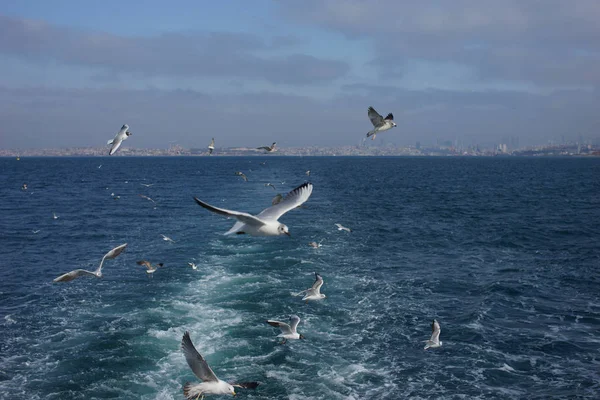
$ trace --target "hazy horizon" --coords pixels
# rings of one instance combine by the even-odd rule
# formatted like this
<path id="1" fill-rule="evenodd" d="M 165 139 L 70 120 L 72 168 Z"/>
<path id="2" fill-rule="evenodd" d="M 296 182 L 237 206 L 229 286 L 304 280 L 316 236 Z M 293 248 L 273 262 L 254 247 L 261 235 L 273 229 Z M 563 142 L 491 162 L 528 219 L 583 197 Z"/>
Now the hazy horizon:
<path id="1" fill-rule="evenodd" d="M 57 2 L 25 1 L 4 4 L 0 16 L 0 146 L 4 149 L 86 147 L 104 146 L 126 122 L 134 134 L 125 144 L 133 148 L 165 148 L 172 142 L 188 148 L 205 147 L 214 136 L 218 147 L 255 147 L 276 141 L 281 147 L 356 145 L 371 128 L 366 107 L 372 106 L 383 115 L 392 112 L 399 126 L 376 137 L 400 146 L 459 140 L 465 144 L 502 142 L 503 138 L 517 137 L 521 146 L 564 140 L 594 139 L 600 135 L 599 95 L 600 73 L 600 2 L 587 0 L 571 3 L 555 0 L 539 2 L 461 0 L 443 4 L 386 0 L 371 2 L 333 0 L 296 2 L 257 1 L 250 4 L 242 1 L 215 4 L 190 1 L 131 3 L 111 1 L 90 4 L 67 0 Z"/>

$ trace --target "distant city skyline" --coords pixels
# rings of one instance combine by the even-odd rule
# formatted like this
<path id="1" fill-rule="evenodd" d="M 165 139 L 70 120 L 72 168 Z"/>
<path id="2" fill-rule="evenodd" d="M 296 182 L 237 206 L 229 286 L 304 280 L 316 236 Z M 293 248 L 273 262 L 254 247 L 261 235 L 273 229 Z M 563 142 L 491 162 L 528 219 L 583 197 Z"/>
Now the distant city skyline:
<path id="1" fill-rule="evenodd" d="M 262 146 L 276 141 L 282 147 L 321 146 L 356 146 L 371 128 L 366 109 L 371 105 L 381 114 L 393 113 L 398 126 L 376 138 L 399 146 L 429 145 L 444 141 L 489 145 L 530 146 L 535 144 L 592 141 L 600 135 L 600 25 L 600 4 L 597 0 L 535 2 L 478 0 L 427 3 L 418 1 L 382 0 L 375 2 L 333 0 L 293 2 L 258 0 L 250 4 L 241 0 L 220 3 L 183 0 L 166 3 L 153 0 L 142 3 L 110 0 L 98 3 L 63 0 L 52 2 L 28 0 L 5 3 L 0 11 L 0 145 L 1 149 L 87 147 L 103 146 L 127 122 L 133 134 L 126 143 L 133 148 L 166 148 L 172 142 L 188 148 L 206 147 L 214 136 L 217 147 Z"/>

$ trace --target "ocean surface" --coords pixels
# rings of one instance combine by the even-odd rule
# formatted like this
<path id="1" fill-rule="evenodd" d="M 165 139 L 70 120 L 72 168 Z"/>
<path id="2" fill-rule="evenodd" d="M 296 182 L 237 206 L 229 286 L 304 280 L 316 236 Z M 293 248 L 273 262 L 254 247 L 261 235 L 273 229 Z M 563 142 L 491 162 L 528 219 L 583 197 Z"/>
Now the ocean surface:
<path id="1" fill-rule="evenodd" d="M 221 380 L 260 381 L 257 390 L 238 390 L 239 399 L 497 399 L 600 398 L 600 158 L 427 158 L 265 157 L 127 158 L 0 158 L 0 399 L 183 399 L 182 384 L 197 381 L 181 353 L 180 342 L 185 330 Z M 289 226 L 292 237 L 256 238 L 244 235 L 222 236 L 234 223 L 195 204 L 193 196 L 219 207 L 256 213 L 269 206 L 275 193 L 285 193 L 309 179 L 315 187 L 306 207 L 291 211 L 279 220 Z M 85 277 L 66 283 L 52 283 L 54 277 L 76 268 L 95 269 L 106 251 L 127 242 L 126 252 L 104 264 L 104 278 Z M 307 339 L 278 345 L 278 330 L 264 323 L 266 319 L 286 320 L 293 313 L 302 318 L 298 329 Z M 323 276 L 326 300 L 306 304 L 290 294 L 312 286 L 315 270 Z M 440 322 L 442 348 L 423 350 L 434 317 Z M 151 277 L 135 262 L 142 259 L 166 265 Z M 335 222 L 351 228 L 354 232 L 337 231 Z M 308 247 L 310 241 L 323 241 L 320 249 Z M 243 171 L 250 181 L 245 182 L 233 172 Z M 163 241 L 162 233 L 176 242 Z"/>

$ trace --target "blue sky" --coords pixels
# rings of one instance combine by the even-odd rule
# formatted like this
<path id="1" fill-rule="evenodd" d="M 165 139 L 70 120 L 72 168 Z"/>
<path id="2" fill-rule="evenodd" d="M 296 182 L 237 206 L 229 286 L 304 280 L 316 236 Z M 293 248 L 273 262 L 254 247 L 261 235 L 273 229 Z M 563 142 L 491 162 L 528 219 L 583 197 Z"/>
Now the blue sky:
<path id="1" fill-rule="evenodd" d="M 210 137 L 217 137 L 217 146 L 255 146 L 276 141 L 283 146 L 356 144 L 371 127 L 365 111 L 371 105 L 383 114 L 393 112 L 399 127 L 385 134 L 385 141 L 401 145 L 458 139 L 467 144 L 493 144 L 515 135 L 522 144 L 544 143 L 550 140 L 596 138 L 600 127 L 598 86 L 600 82 L 600 2 L 595 0 L 565 1 L 459 0 L 453 2 L 380 0 L 370 2 L 347 0 L 307 0 L 302 2 L 252 1 L 205 2 L 201 1 L 89 2 L 65 1 L 0 1 L 0 145 L 5 148 L 101 146 L 126 122 L 135 133 L 130 147 L 167 147 L 173 140 L 187 147 L 205 147 Z"/>

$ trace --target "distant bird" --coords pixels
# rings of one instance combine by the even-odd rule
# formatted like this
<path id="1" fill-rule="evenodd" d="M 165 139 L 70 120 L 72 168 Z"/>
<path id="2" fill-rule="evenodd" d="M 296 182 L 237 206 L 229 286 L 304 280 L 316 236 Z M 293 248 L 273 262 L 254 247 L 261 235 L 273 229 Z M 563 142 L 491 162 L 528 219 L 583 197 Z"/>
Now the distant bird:
<path id="1" fill-rule="evenodd" d="M 308 245 L 311 247 L 316 248 L 320 248 L 322 246 L 321 243 L 318 243 L 314 241 L 313 242 L 309 242 Z"/>
<path id="2" fill-rule="evenodd" d="M 284 339 L 281 344 L 285 344 L 287 340 L 306 339 L 303 335 L 297 333 L 297 326 L 300 321 L 299 317 L 293 314 L 290 318 L 290 324 L 278 321 L 272 320 L 268 320 L 266 321 L 269 325 L 280 328 L 282 333 L 276 336 Z"/>
<path id="3" fill-rule="evenodd" d="M 349 228 L 345 227 L 338 223 L 334 224 L 337 226 L 339 231 L 343 231 L 342 230 L 349 232 L 351 232 L 353 231 Z"/>
<path id="4" fill-rule="evenodd" d="M 244 173 L 240 171 L 235 172 L 236 175 L 241 177 L 243 180 L 247 182 L 248 180 L 248 179 Z"/>
<path id="5" fill-rule="evenodd" d="M 102 165 L 103 164 L 100 165 L 96 168 L 101 169 Z"/>
<path id="6" fill-rule="evenodd" d="M 277 194 L 272 200 L 272 205 L 276 205 L 280 203 L 283 199 L 283 195 L 279 194 Z"/>
<path id="7" fill-rule="evenodd" d="M 149 184 L 141 183 L 139 184 L 146 187 L 150 187 L 154 185 L 154 182 L 153 184 Z"/>
<path id="8" fill-rule="evenodd" d="M 166 241 L 170 242 L 175 243 L 175 241 L 169 237 L 162 234 L 161 235 L 164 241 Z"/>
<path id="9" fill-rule="evenodd" d="M 215 140 L 216 139 L 212 138 L 211 142 L 208 147 L 209 151 L 209 155 L 213 155 L 212 154 L 215 148 L 214 146 Z"/>
<path id="10" fill-rule="evenodd" d="M 287 181 L 283 181 L 282 180 L 281 185 L 284 185 L 286 182 Z"/>
<path id="11" fill-rule="evenodd" d="M 260 162 L 259 164 L 264 166 L 265 164 L 266 166 L 267 161 L 263 161 L 265 162 Z"/>
<path id="12" fill-rule="evenodd" d="M 307 302 L 310 300 L 321 300 L 327 297 L 326 295 L 320 293 L 320 289 L 323 284 L 323 279 L 320 274 L 315 272 L 315 281 L 311 288 L 305 290 L 298 293 L 294 294 L 294 296 L 298 296 L 302 294 L 305 294 L 302 300 Z"/>
<path id="13" fill-rule="evenodd" d="M 192 267 L 193 270 L 197 270 L 198 269 L 197 265 L 193 262 L 188 262 L 188 264 L 191 268 Z"/>
<path id="14" fill-rule="evenodd" d="M 425 340 L 426 344 L 424 348 L 426 350 L 429 348 L 434 348 L 441 347 L 442 343 L 439 339 L 440 334 L 441 330 L 440 326 L 437 320 L 434 319 L 431 324 L 432 330 L 432 334 L 430 339 L 426 341 Z"/>
<path id="15" fill-rule="evenodd" d="M 59 215 L 58 217 L 54 211 L 53 213 L 53 219 L 55 219 L 55 220 L 59 218 Z"/>
<path id="16" fill-rule="evenodd" d="M 64 274 L 58 277 L 53 280 L 55 282 L 66 282 L 71 281 L 79 277 L 88 275 L 89 276 L 93 276 L 99 278 L 103 277 L 102 270 L 103 264 L 106 259 L 113 259 L 117 257 L 126 248 L 127 244 L 126 243 L 114 248 L 104 255 L 98 268 L 94 272 L 82 269 L 77 269 L 70 272 Z"/>
<path id="17" fill-rule="evenodd" d="M 304 173 L 308 176 L 310 176 L 311 171 L 309 170 L 308 170 Z"/>
<path id="18" fill-rule="evenodd" d="M 227 217 L 231 217 L 239 220 L 234 225 L 225 235 L 235 234 L 248 234 L 252 236 L 269 236 L 290 235 L 288 227 L 284 224 L 278 222 L 279 218 L 286 213 L 291 210 L 306 202 L 312 193 L 313 187 L 311 183 L 306 182 L 289 192 L 283 200 L 278 204 L 270 207 L 255 216 L 242 212 L 228 210 L 215 207 L 203 202 L 194 196 L 194 200 L 201 206 L 213 212 Z"/>
<path id="19" fill-rule="evenodd" d="M 260 383 L 254 382 L 228 383 L 219 379 L 212 370 L 201 354 L 197 351 L 192 342 L 188 331 L 186 331 L 183 336 L 181 346 L 187 362 L 189 366 L 196 376 L 203 382 L 195 384 L 188 382 L 184 383 L 183 392 L 187 400 L 204 398 L 206 394 L 218 394 L 236 395 L 234 387 L 249 389 L 255 389 Z"/>
<path id="20" fill-rule="evenodd" d="M 375 138 L 377 133 L 383 132 L 397 126 L 393 121 L 393 114 L 391 113 L 388 114 L 385 119 L 381 115 L 377 113 L 373 107 L 368 107 L 368 115 L 373 125 L 374 129 L 368 132 L 366 137 L 374 136 L 372 138 L 373 141 Z"/>
<path id="21" fill-rule="evenodd" d="M 35 234 L 39 233 L 41 230 L 33 230 L 32 233 Z"/>
<path id="22" fill-rule="evenodd" d="M 110 151 L 109 150 L 109 155 L 113 155 L 118 149 L 121 145 L 123 141 L 133 134 L 129 131 L 129 126 L 125 123 L 116 135 L 114 139 L 108 141 L 107 144 L 112 145 Z"/>
<path id="23" fill-rule="evenodd" d="M 139 260 L 141 261 L 137 261 L 136 264 L 143 266 L 147 268 L 146 273 L 148 274 L 152 274 L 159 268 L 164 266 L 164 264 L 163 263 L 159 263 L 153 266 L 151 263 L 145 260 Z"/>
<path id="24" fill-rule="evenodd" d="M 271 152 L 275 151 L 276 147 L 276 142 L 273 142 L 271 146 L 265 146 L 259 147 L 256 149 L 261 150 L 265 150 L 267 152 Z"/>
<path id="25" fill-rule="evenodd" d="M 267 183 L 263 186 L 268 187 L 269 187 L 269 186 L 273 188 L 273 190 L 277 191 L 276 190 L 276 188 L 273 184 L 269 183 Z"/>
<path id="26" fill-rule="evenodd" d="M 155 203 L 155 201 L 149 197 L 141 194 L 139 194 L 140 197 L 144 199 L 148 200 L 154 203 Z"/>
<path id="27" fill-rule="evenodd" d="M 26 191 L 28 188 L 27 184 L 25 183 L 21 186 L 21 190 L 22 190 Z"/>

